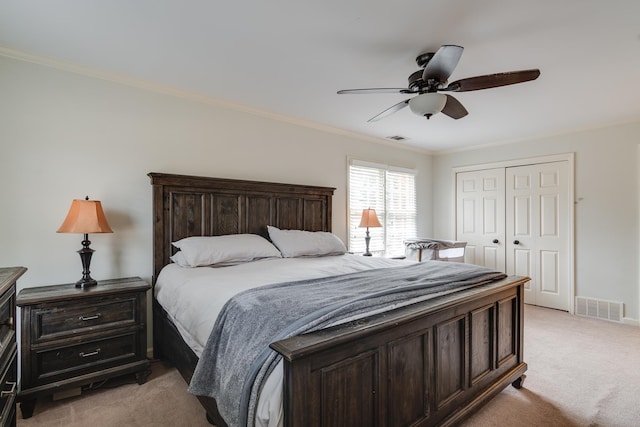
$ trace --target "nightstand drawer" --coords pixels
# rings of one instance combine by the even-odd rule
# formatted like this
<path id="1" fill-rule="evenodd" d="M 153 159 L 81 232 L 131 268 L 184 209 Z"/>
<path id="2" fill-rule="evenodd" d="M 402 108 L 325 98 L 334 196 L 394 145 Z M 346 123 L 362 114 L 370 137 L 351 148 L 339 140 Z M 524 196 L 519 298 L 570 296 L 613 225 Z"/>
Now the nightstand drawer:
<path id="1" fill-rule="evenodd" d="M 61 305 L 54 308 L 37 308 L 32 311 L 32 342 L 34 343 L 110 328 L 131 326 L 137 323 L 137 300 L 135 296 L 99 301 L 86 301 L 81 304 Z"/>
<path id="2" fill-rule="evenodd" d="M 132 333 L 85 342 L 75 345 L 31 352 L 34 359 L 32 366 L 34 368 L 32 380 L 37 383 L 54 381 L 58 377 L 64 378 L 75 375 L 79 375 L 117 365 L 140 359 L 139 349 L 139 334 L 133 331 Z"/>
<path id="3" fill-rule="evenodd" d="M 0 383 L 5 380 L 5 376 L 6 371 L 10 365 L 14 362 L 13 358 L 17 355 L 17 345 L 15 335 L 16 337 L 15 331 L 11 330 L 3 339 L 0 345 L 1 352 L 0 353 Z"/>
<path id="4" fill-rule="evenodd" d="M 0 298 L 0 324 L 4 325 L 13 326 L 14 322 L 13 315 L 13 306 L 14 302 L 13 299 L 13 295 L 9 294 L 6 294 Z"/>
<path id="5" fill-rule="evenodd" d="M 0 381 L 0 425 L 4 426 L 9 425 L 9 421 L 15 416 L 15 403 L 17 395 L 17 384 L 15 376 L 17 366 L 16 349 L 13 349 L 13 355 L 7 366 L 2 371 L 2 375 Z"/>

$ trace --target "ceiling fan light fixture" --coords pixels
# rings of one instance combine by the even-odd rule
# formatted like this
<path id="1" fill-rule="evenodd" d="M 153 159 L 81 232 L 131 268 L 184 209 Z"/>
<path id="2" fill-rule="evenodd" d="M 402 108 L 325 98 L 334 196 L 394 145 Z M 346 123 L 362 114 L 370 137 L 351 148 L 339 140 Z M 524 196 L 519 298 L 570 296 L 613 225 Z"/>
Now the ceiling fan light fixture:
<path id="1" fill-rule="evenodd" d="M 368 120 L 368 122 L 375 122 L 399 111 L 408 106 L 416 114 L 429 119 L 433 114 L 441 113 L 455 120 L 468 116 L 468 112 L 462 104 L 452 95 L 444 95 L 437 92 L 463 92 L 474 91 L 522 83 L 537 79 L 540 75 L 540 69 L 532 69 L 482 75 L 460 79 L 449 84 L 448 81 L 460 59 L 464 48 L 457 45 L 442 45 L 435 53 L 423 53 L 416 58 L 416 62 L 421 69 L 412 73 L 408 79 L 408 88 L 372 88 L 339 90 L 338 94 L 390 93 L 409 94 L 417 94 L 412 98 L 403 100 L 390 107 Z"/>
<path id="2" fill-rule="evenodd" d="M 429 118 L 434 114 L 441 112 L 447 101 L 446 95 L 435 93 L 423 93 L 409 100 L 409 106 L 412 112 L 418 115 Z"/>

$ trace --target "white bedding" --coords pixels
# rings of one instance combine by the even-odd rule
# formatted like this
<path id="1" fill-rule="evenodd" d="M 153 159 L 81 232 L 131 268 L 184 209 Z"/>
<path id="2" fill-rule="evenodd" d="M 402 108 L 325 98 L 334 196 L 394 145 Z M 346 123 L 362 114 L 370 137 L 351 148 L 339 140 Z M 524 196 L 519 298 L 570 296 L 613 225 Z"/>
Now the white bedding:
<path id="1" fill-rule="evenodd" d="M 375 257 L 366 257 L 347 254 L 346 255 L 308 258 L 290 258 L 266 259 L 228 267 L 210 268 L 212 267 L 184 268 L 174 264 L 167 265 L 160 273 L 154 289 L 156 298 L 171 318 L 185 341 L 193 350 L 200 357 L 218 315 L 225 303 L 237 293 L 251 288 L 273 283 L 277 283 L 357 272 L 369 269 L 397 266 L 401 263 L 413 263 L 413 261 L 404 261 Z M 266 382 L 259 399 L 256 418 L 256 427 L 274 427 L 282 425 L 282 369 L 279 365 Z"/>

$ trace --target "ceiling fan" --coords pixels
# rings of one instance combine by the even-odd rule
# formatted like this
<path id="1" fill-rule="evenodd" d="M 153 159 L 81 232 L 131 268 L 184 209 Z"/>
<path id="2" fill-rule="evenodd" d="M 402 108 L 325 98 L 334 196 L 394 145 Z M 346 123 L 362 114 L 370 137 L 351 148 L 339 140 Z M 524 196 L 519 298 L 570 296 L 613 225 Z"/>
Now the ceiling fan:
<path id="1" fill-rule="evenodd" d="M 368 122 L 378 121 L 400 110 L 408 105 L 413 112 L 429 119 L 432 115 L 440 112 L 454 119 L 460 119 L 468 114 L 467 110 L 457 99 L 450 95 L 437 92 L 462 92 L 480 90 L 520 83 L 537 79 L 541 72 L 537 69 L 525 70 L 491 74 L 467 78 L 448 83 L 448 79 L 459 62 L 464 48 L 456 45 L 443 45 L 434 53 L 423 53 L 416 58 L 416 62 L 421 69 L 411 74 L 408 79 L 408 88 L 375 88 L 339 90 L 337 94 L 393 93 L 414 94 L 418 95 L 398 103 L 371 118 Z"/>

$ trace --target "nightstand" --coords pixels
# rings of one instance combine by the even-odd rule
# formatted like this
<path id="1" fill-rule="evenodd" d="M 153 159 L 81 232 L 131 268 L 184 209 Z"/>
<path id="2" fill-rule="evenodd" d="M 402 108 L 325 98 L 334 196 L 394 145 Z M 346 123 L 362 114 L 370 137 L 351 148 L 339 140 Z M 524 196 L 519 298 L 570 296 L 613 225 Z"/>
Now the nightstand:
<path id="1" fill-rule="evenodd" d="M 21 345 L 20 349 L 21 371 L 20 390 L 18 395 L 23 418 L 32 417 L 37 397 L 67 391 L 125 374 L 135 374 L 139 384 L 143 384 L 149 372 L 149 362 L 146 356 L 146 293 L 150 285 L 138 277 L 100 281 L 97 286 L 83 289 L 72 284 L 27 288 L 21 290 L 16 299 L 16 305 L 21 308 Z"/>

